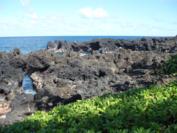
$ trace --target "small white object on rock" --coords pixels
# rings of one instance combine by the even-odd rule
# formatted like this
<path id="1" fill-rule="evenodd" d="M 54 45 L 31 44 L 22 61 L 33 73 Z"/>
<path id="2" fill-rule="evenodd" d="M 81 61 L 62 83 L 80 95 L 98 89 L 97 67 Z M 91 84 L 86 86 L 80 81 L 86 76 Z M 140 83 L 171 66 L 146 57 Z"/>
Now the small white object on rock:
<path id="1" fill-rule="evenodd" d="M 0 119 L 6 119 L 6 115 L 2 115 L 1 114 Z"/>

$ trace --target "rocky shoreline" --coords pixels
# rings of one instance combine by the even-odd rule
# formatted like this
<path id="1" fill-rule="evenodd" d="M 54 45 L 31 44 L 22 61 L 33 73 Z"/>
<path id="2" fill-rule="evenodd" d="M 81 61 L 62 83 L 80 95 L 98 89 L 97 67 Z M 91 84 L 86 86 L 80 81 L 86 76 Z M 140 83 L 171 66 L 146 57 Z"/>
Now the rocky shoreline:
<path id="1" fill-rule="evenodd" d="M 176 37 L 152 38 L 144 38 L 137 40 L 124 40 L 102 39 L 93 40 L 88 42 L 77 42 L 57 41 L 48 43 L 46 50 L 37 51 L 33 53 L 22 55 L 18 49 L 16 49 L 10 53 L 0 53 L 0 125 L 12 124 L 12 123 L 23 120 L 27 116 L 38 110 L 43 110 L 47 111 L 57 105 L 70 103 L 80 99 L 84 99 L 109 93 L 116 93 L 133 88 L 138 88 L 148 86 L 155 84 L 161 84 L 166 83 L 174 79 L 175 77 L 167 75 L 162 75 L 157 72 L 166 61 L 173 55 L 177 55 L 177 35 Z M 34 87 L 37 93 L 36 95 L 28 95 L 23 92 L 22 82 L 25 72 L 32 78 Z"/>

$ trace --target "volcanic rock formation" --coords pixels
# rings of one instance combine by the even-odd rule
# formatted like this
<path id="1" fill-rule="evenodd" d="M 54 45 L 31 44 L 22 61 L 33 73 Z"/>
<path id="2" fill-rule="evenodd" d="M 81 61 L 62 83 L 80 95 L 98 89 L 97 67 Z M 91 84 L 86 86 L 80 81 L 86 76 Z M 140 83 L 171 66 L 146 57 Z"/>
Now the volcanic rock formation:
<path id="1" fill-rule="evenodd" d="M 6 106 L 0 107 L 0 115 L 7 115 L 0 120 L 0 124 L 10 124 L 23 119 L 37 110 L 49 110 L 55 106 L 61 104 L 66 104 L 81 99 L 90 98 L 90 97 L 103 95 L 107 93 L 117 93 L 121 91 L 125 91 L 132 88 L 136 88 L 148 86 L 154 84 L 158 84 L 165 83 L 174 78 L 166 75 L 160 75 L 158 71 L 164 63 L 166 61 L 173 55 L 177 54 L 177 37 L 169 38 L 144 38 L 137 40 L 123 40 L 103 39 L 99 39 L 86 42 L 74 42 L 60 41 L 50 42 L 47 47 L 47 49 L 24 55 L 21 55 L 19 50 L 17 49 L 10 53 L 0 53 L 0 101 L 9 104 Z M 34 87 L 37 93 L 35 96 L 25 94 L 22 87 L 23 76 L 27 73 L 32 78 Z"/>

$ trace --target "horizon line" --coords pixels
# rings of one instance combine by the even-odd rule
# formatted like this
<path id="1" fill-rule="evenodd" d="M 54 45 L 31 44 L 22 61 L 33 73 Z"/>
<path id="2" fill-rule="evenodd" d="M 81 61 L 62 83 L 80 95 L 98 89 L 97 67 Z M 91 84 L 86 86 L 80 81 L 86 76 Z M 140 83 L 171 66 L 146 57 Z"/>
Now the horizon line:
<path id="1" fill-rule="evenodd" d="M 14 37 L 176 37 L 176 35 L 163 35 L 165 36 L 159 35 L 34 35 L 30 36 L 30 35 L 25 36 L 27 35 L 21 36 L 15 36 L 11 35 L 13 36 L 0 36 L 0 38 L 6 38 L 10 37 L 8 38 L 12 37 L 16 38 Z"/>

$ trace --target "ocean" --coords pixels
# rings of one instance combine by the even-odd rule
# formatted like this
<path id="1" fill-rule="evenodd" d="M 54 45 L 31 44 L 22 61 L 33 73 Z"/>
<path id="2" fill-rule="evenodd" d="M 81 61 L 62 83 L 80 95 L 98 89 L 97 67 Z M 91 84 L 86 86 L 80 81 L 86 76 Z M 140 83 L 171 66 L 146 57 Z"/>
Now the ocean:
<path id="1" fill-rule="evenodd" d="M 140 38 L 140 36 L 40 36 L 36 37 L 0 37 L 0 51 L 6 52 L 10 52 L 11 51 L 15 48 L 19 48 L 23 54 L 24 54 L 36 51 L 41 49 L 45 49 L 47 47 L 47 43 L 50 41 L 60 40 L 73 41 L 80 41 L 78 42 L 89 41 L 95 39 L 105 38 L 120 39 L 126 39 L 130 40 Z"/>

